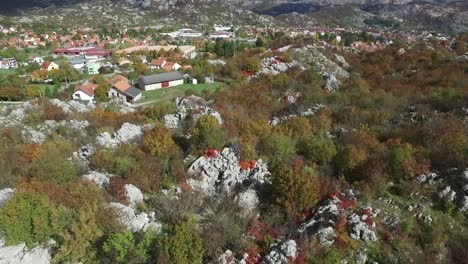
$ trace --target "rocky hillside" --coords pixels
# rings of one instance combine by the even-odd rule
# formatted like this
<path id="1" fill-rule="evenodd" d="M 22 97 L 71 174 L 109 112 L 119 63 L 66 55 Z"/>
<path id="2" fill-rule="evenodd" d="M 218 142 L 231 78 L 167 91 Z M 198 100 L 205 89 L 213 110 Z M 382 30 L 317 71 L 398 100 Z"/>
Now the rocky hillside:
<path id="1" fill-rule="evenodd" d="M 22 0 L 0 4 L 4 14 L 15 14 L 21 16 L 14 16 L 22 22 L 41 21 L 45 20 L 66 22 L 78 22 L 90 25 L 101 23 L 137 24 L 172 23 L 178 22 L 203 24 L 216 23 L 270 23 L 275 16 L 284 26 L 284 22 L 303 25 L 348 26 L 360 28 L 372 27 L 377 28 L 430 30 L 445 32 L 462 32 L 467 30 L 468 6 L 466 2 L 458 0 L 305 0 L 293 1 L 287 0 L 265 1 L 233 0 L 121 0 L 117 1 L 103 0 L 94 1 L 80 0 L 46 0 L 26 1 Z"/>

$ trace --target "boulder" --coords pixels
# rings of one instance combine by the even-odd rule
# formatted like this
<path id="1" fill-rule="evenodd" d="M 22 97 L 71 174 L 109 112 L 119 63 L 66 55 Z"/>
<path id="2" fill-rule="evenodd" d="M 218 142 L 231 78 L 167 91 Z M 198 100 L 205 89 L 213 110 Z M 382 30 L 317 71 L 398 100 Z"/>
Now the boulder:
<path id="1" fill-rule="evenodd" d="M 144 197 L 142 193 L 138 188 L 131 184 L 127 184 L 124 186 L 125 192 L 125 194 L 131 206 L 133 207 L 138 204 L 143 202 Z"/>
<path id="2" fill-rule="evenodd" d="M 269 264 L 286 264 L 291 262 L 289 261 L 294 261 L 294 260 L 297 256 L 298 251 L 297 248 L 296 242 L 293 240 L 288 240 L 283 242 L 279 242 L 275 244 L 270 248 L 270 252 L 268 254 L 265 258 L 264 263 Z"/>
<path id="3" fill-rule="evenodd" d="M 460 202 L 459 209 L 457 209 L 461 212 L 466 212 L 468 209 L 468 196 L 464 196 L 461 200 Z"/>
<path id="4" fill-rule="evenodd" d="M 51 255 L 48 248 L 42 245 L 35 247 L 29 250 L 24 243 L 19 245 L 11 246 L 4 246 L 3 240 L 0 243 L 0 264 L 47 264 L 51 263 Z"/>
<path id="5" fill-rule="evenodd" d="M 323 77 L 325 81 L 325 91 L 330 92 L 336 91 L 340 88 L 341 84 L 342 84 L 340 80 L 337 79 L 335 75 L 328 73 L 326 74 L 324 74 Z"/>
<path id="6" fill-rule="evenodd" d="M 96 171 L 92 171 L 87 174 L 82 176 L 83 179 L 94 183 L 100 188 L 104 188 L 109 185 L 109 177 L 104 174 L 101 173 Z"/>
<path id="7" fill-rule="evenodd" d="M 134 231 L 132 232 L 145 231 L 151 229 L 156 231 L 160 231 L 162 229 L 162 225 L 156 221 L 154 212 L 150 213 L 143 213 L 137 214 L 133 208 L 119 203 L 111 203 L 110 206 L 116 210 L 118 214 L 119 219 L 124 226 L 129 230 Z"/>
<path id="8" fill-rule="evenodd" d="M 120 144 L 124 143 L 128 143 L 140 140 L 143 135 L 143 130 L 140 126 L 128 123 L 124 123 L 121 128 L 112 135 L 108 132 L 104 132 L 98 135 L 96 139 L 96 145 L 107 148 L 117 148 Z"/>
<path id="9" fill-rule="evenodd" d="M 448 200 L 446 201 L 453 202 L 455 200 L 456 196 L 456 192 L 452 190 L 450 186 L 448 184 L 443 190 L 438 193 L 439 198 L 444 199 L 444 198 Z"/>
<path id="10" fill-rule="evenodd" d="M 14 189 L 10 188 L 7 188 L 0 190 L 0 206 L 1 206 L 7 202 L 14 193 Z"/>
<path id="11" fill-rule="evenodd" d="M 250 213 L 255 210 L 255 209 L 259 204 L 259 197 L 258 199 L 257 192 L 253 189 L 247 189 L 247 190 L 240 193 L 235 197 L 235 201 L 238 206 L 242 208 L 245 213 Z"/>
<path id="12" fill-rule="evenodd" d="M 360 240 L 366 242 L 373 241 L 377 241 L 377 237 L 375 233 L 372 229 L 375 228 L 375 223 L 373 223 L 369 224 L 369 221 L 366 221 L 369 216 L 365 215 L 361 216 L 355 213 L 352 213 L 348 218 L 349 229 L 350 237 L 356 240 Z"/>
<path id="13" fill-rule="evenodd" d="M 260 185 L 268 181 L 270 173 L 268 170 L 267 164 L 261 160 L 258 160 L 249 164 L 255 165 L 247 168 L 243 168 L 240 166 L 240 162 L 237 156 L 231 148 L 226 148 L 220 153 L 216 153 L 215 157 L 207 157 L 203 156 L 195 160 L 190 166 L 187 173 L 195 177 L 186 181 L 194 190 L 202 192 L 207 195 L 211 195 L 218 192 L 230 193 L 235 188 L 244 183 L 255 184 L 259 184 Z"/>
<path id="14" fill-rule="evenodd" d="M 333 227 L 330 226 L 319 230 L 317 233 L 320 243 L 320 245 L 326 247 L 331 246 L 334 242 L 334 241 L 337 236 L 337 235 Z"/>

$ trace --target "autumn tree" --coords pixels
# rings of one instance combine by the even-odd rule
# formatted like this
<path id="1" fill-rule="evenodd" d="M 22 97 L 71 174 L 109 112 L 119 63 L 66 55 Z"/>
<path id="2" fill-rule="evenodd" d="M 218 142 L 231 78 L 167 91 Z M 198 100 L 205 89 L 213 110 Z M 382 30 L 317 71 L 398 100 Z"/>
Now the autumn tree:
<path id="1" fill-rule="evenodd" d="M 96 98 L 100 101 L 103 102 L 108 101 L 108 99 L 109 99 L 107 94 L 110 88 L 111 88 L 110 85 L 105 78 L 105 77 L 98 75 L 94 77 L 93 76 L 92 82 L 98 85 L 95 91 Z"/>
<path id="2" fill-rule="evenodd" d="M 168 153 L 170 153 L 174 148 L 176 146 L 172 138 L 172 134 L 167 128 L 162 125 L 156 125 L 152 130 L 146 133 L 143 138 L 143 144 L 149 151 L 152 155 L 159 159 L 169 157 Z"/>
<path id="3" fill-rule="evenodd" d="M 275 202 L 288 213 L 295 213 L 307 210 L 313 207 L 318 202 L 319 196 L 319 192 L 318 181 L 311 168 L 298 166 L 292 168 L 285 165 L 280 165 L 274 174 L 273 181 L 273 185 L 275 198 Z"/>
<path id="4" fill-rule="evenodd" d="M 0 228 L 7 245 L 13 245 L 25 242 L 29 247 L 35 243 L 45 242 L 59 233 L 66 225 L 68 221 L 60 221 L 67 219 L 68 214 L 66 208 L 59 208 L 51 203 L 51 201 L 44 196 L 40 194 L 28 192 L 17 192 L 6 202 L 0 210 Z"/>
<path id="5" fill-rule="evenodd" d="M 295 142 L 291 136 L 276 132 L 275 132 L 268 136 L 263 139 L 261 144 L 261 148 L 264 154 L 271 159 L 276 162 L 282 162 L 295 153 L 296 149 L 295 146 Z"/>
<path id="6" fill-rule="evenodd" d="M 195 264 L 202 263 L 204 254 L 203 243 L 199 235 L 196 230 L 197 223 L 194 217 L 190 216 L 188 219 L 175 226 L 173 234 L 167 239 L 163 246 L 168 254 L 169 257 L 172 263 L 183 264 Z"/>
<path id="7" fill-rule="evenodd" d="M 54 181 L 60 183 L 65 183 L 70 181 L 76 177 L 78 173 L 78 169 L 76 165 L 69 160 L 68 158 L 71 154 L 73 152 L 72 147 L 68 142 L 63 141 L 59 141 L 55 143 L 48 141 L 43 146 L 43 150 L 40 155 L 32 165 L 29 173 L 31 177 L 43 180 L 49 180 Z"/>
<path id="8" fill-rule="evenodd" d="M 123 233 L 119 233 L 113 234 L 107 239 L 103 246 L 103 250 L 106 255 L 111 259 L 113 263 L 148 263 L 151 259 L 152 256 L 151 251 L 154 251 L 155 244 L 157 237 L 157 233 L 152 230 L 148 230 L 142 235 L 136 234 L 135 236 L 131 231 L 127 231 Z"/>
<path id="9" fill-rule="evenodd" d="M 225 142 L 226 135 L 218 121 L 214 116 L 208 115 L 202 115 L 198 120 L 193 130 L 193 142 L 195 147 L 200 150 L 209 149 L 207 148 L 216 149 L 220 149 L 224 146 Z"/>
<path id="10" fill-rule="evenodd" d="M 308 159 L 316 163 L 323 165 L 331 162 L 337 153 L 336 146 L 332 139 L 326 139 L 323 133 L 319 133 L 308 137 L 302 140 L 299 144 L 300 153 L 304 155 Z"/>

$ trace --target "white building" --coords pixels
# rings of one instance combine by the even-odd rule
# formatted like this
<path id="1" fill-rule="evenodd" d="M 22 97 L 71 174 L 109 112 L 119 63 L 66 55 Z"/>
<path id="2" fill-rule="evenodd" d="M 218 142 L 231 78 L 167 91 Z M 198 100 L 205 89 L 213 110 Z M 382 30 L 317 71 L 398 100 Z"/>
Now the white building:
<path id="1" fill-rule="evenodd" d="M 233 25 L 226 26 L 222 25 L 214 25 L 215 32 L 216 31 L 230 31 L 233 27 Z"/>
<path id="2" fill-rule="evenodd" d="M 209 34 L 209 38 L 215 39 L 220 38 L 231 38 L 235 37 L 235 33 L 234 32 L 224 31 L 217 31 Z"/>
<path id="3" fill-rule="evenodd" d="M 41 57 L 38 56 L 33 58 L 32 57 L 31 62 L 36 63 L 40 65 L 43 63 L 44 63 L 44 59 Z"/>
<path id="4" fill-rule="evenodd" d="M 146 91 L 150 90 L 154 90 L 158 89 L 171 87 L 181 85 L 184 83 L 184 79 L 182 73 L 178 72 L 168 72 L 170 73 L 165 73 L 146 76 L 141 77 L 137 80 L 138 88 Z"/>
<path id="5" fill-rule="evenodd" d="M 80 85 L 75 87 L 72 97 L 73 100 L 86 101 L 94 101 L 94 94 L 97 87 L 97 85 L 93 83 L 87 83 L 89 84 Z"/>
<path id="6" fill-rule="evenodd" d="M 46 61 L 41 64 L 41 69 L 49 71 L 57 69 L 59 69 L 59 65 L 54 62 L 48 61 Z"/>
<path id="7" fill-rule="evenodd" d="M 201 32 L 196 31 L 192 29 L 184 28 L 186 29 L 181 29 L 177 31 L 166 34 L 173 38 L 179 37 L 184 38 L 198 38 L 203 36 L 203 33 Z"/>

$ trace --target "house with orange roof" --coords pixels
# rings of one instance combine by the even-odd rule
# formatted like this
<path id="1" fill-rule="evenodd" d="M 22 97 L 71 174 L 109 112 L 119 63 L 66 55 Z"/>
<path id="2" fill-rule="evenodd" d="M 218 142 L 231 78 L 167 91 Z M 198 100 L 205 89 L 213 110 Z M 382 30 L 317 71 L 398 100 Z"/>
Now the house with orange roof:
<path id="1" fill-rule="evenodd" d="M 59 65 L 56 64 L 56 63 L 49 61 L 44 61 L 41 65 L 41 69 L 48 71 L 50 71 L 55 69 L 59 69 Z"/>
<path id="2" fill-rule="evenodd" d="M 159 58 L 151 60 L 150 65 L 150 70 L 160 69 L 167 63 L 166 60 L 167 59 L 162 58 Z"/>
<path id="3" fill-rule="evenodd" d="M 76 86 L 73 93 L 72 98 L 73 100 L 86 101 L 94 101 L 95 93 L 96 88 L 97 90 L 98 85 L 93 83 L 86 83 L 88 84 L 80 85 Z"/>
<path id="4" fill-rule="evenodd" d="M 112 86 L 116 83 L 121 81 L 126 82 L 128 83 L 128 79 L 124 76 L 120 75 L 116 75 L 112 77 L 108 79 L 107 78 L 107 82 Z"/>
<path id="5" fill-rule="evenodd" d="M 108 97 L 111 98 L 121 98 L 127 102 L 131 103 L 134 102 L 138 101 L 141 97 L 142 91 L 134 87 L 131 86 L 128 82 L 124 80 L 121 80 L 114 83 L 111 88 L 108 92 Z"/>
<path id="6" fill-rule="evenodd" d="M 180 64 L 173 62 L 166 62 L 162 68 L 163 69 L 166 71 L 170 72 L 179 70 L 182 66 Z"/>

